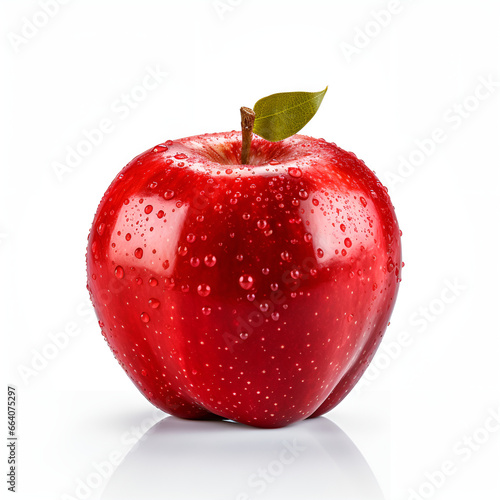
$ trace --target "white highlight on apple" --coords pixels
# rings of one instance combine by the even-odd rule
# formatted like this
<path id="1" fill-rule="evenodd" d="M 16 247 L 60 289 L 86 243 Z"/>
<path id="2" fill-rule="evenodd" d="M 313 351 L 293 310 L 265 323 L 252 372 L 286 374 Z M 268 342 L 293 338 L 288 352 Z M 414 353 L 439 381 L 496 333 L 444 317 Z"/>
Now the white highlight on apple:
<path id="1" fill-rule="evenodd" d="M 147 66 L 144 76 L 141 79 L 140 83 L 131 88 L 127 93 L 123 93 L 110 104 L 111 115 L 101 118 L 93 128 L 82 130 L 81 137 L 72 145 L 67 145 L 65 157 L 63 161 L 53 161 L 51 167 L 59 182 L 63 181 L 64 177 L 71 173 L 104 142 L 105 137 L 114 131 L 118 121 L 123 121 L 127 119 L 135 108 L 147 99 L 151 92 L 157 89 L 165 80 L 168 75 L 158 64 L 154 67 Z"/>
<path id="2" fill-rule="evenodd" d="M 28 18 L 26 16 L 22 18 L 22 25 L 19 33 L 10 32 L 6 35 L 15 53 L 19 53 L 22 47 L 38 35 L 41 29 L 43 28 L 59 13 L 61 6 L 68 4 L 72 0 L 40 0 L 38 4 L 40 8 L 32 15 Z"/>

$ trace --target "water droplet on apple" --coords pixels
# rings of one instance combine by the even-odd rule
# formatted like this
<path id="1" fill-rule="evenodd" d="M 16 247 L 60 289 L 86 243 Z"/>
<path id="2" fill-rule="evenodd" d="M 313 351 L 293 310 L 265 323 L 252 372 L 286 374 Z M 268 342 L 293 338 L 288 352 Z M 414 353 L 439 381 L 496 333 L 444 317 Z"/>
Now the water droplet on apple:
<path id="1" fill-rule="evenodd" d="M 143 255 L 143 249 L 141 248 L 136 248 L 136 250 L 134 252 L 135 257 L 139 259 L 141 259 Z"/>
<path id="2" fill-rule="evenodd" d="M 161 219 L 162 218 L 165 216 L 165 212 L 163 210 L 159 210 L 157 214 L 157 217 Z"/>
<path id="3" fill-rule="evenodd" d="M 253 276 L 246 274 L 242 275 L 241 275 L 239 279 L 239 286 L 245 290 L 249 290 L 253 286 L 254 282 Z"/>
<path id="4" fill-rule="evenodd" d="M 280 317 L 279 312 L 274 312 L 271 314 L 271 318 L 275 321 L 277 321 L 279 318 Z"/>
<path id="5" fill-rule="evenodd" d="M 152 277 L 153 278 L 150 278 L 148 282 L 150 286 L 154 287 L 158 285 L 158 283 L 157 279 Z"/>
<path id="6" fill-rule="evenodd" d="M 143 312 L 140 317 L 142 321 L 142 322 L 147 323 L 150 321 L 150 316 L 145 312 Z"/>
<path id="7" fill-rule="evenodd" d="M 201 297 L 205 297 L 209 295 L 211 291 L 211 289 L 209 285 L 207 284 L 201 284 L 197 287 L 197 291 L 198 293 Z"/>
<path id="8" fill-rule="evenodd" d="M 347 317 L 347 321 L 350 322 L 354 319 L 354 315 L 353 314 L 349 314 Z"/>
<path id="9" fill-rule="evenodd" d="M 350 238 L 345 238 L 344 243 L 347 248 L 350 248 L 352 245 L 352 240 L 351 242 Z"/>
<path id="10" fill-rule="evenodd" d="M 131 237 L 131 234 L 129 233 L 128 232 L 125 236 L 126 241 L 130 241 Z"/>
<path id="11" fill-rule="evenodd" d="M 182 160 L 187 158 L 187 155 L 183 153 L 179 153 L 175 155 L 174 154 L 174 158 L 179 159 L 177 160 Z"/>
<path id="12" fill-rule="evenodd" d="M 269 309 L 269 303 L 267 302 L 263 302 L 259 305 L 259 309 L 263 312 L 267 312 Z"/>
<path id="13" fill-rule="evenodd" d="M 251 293 L 247 294 L 247 299 L 248 301 L 252 301 L 255 300 L 255 294 Z"/>
<path id="14" fill-rule="evenodd" d="M 197 375 L 198 371 L 197 373 L 197 370 L 194 369 L 191 371 L 192 375 Z"/>
<path id="15" fill-rule="evenodd" d="M 178 249 L 178 254 L 181 256 L 185 256 L 187 254 L 188 250 L 189 249 L 185 246 L 180 246 Z"/>
<path id="16" fill-rule="evenodd" d="M 276 283 L 272 283 L 270 286 L 271 290 L 273 291 L 277 291 L 279 287 L 280 286 Z"/>
<path id="17" fill-rule="evenodd" d="M 116 277 L 116 278 L 121 279 L 124 277 L 124 270 L 122 266 L 117 266 L 115 269 L 114 273 Z"/>
<path id="18" fill-rule="evenodd" d="M 298 194 L 301 199 L 307 199 L 309 195 L 307 191 L 305 189 L 301 189 Z"/>
<path id="19" fill-rule="evenodd" d="M 258 221 L 257 222 L 257 227 L 260 229 L 265 229 L 267 226 L 267 221 L 262 219 Z"/>
<path id="20" fill-rule="evenodd" d="M 247 332 L 241 332 L 239 336 L 242 340 L 244 340 L 248 339 L 248 335 L 249 336 Z"/>
<path id="21" fill-rule="evenodd" d="M 196 239 L 196 235 L 192 233 L 189 233 L 186 238 L 187 242 L 190 243 L 194 243 Z"/>
<path id="22" fill-rule="evenodd" d="M 197 257 L 193 257 L 190 259 L 190 263 L 192 267 L 198 267 L 200 263 L 200 259 Z"/>
<path id="23" fill-rule="evenodd" d="M 163 195 L 164 199 L 169 200 L 171 200 L 175 195 L 174 191 L 169 189 L 165 191 Z"/>
<path id="24" fill-rule="evenodd" d="M 160 301 L 159 300 L 155 298 L 151 298 L 150 300 L 149 298 L 149 304 L 153 309 L 157 309 L 160 305 Z"/>
<path id="25" fill-rule="evenodd" d="M 289 252 L 288 251 L 284 251 L 282 252 L 281 253 L 281 258 L 282 260 L 287 262 L 291 260 L 291 256 Z"/>
<path id="26" fill-rule="evenodd" d="M 147 372 L 144 368 L 142 371 L 141 369 L 141 373 L 143 376 L 147 376 Z"/>
<path id="27" fill-rule="evenodd" d="M 314 206 L 318 206 L 319 204 L 319 200 L 315 198 L 312 199 L 312 203 Z"/>
<path id="28" fill-rule="evenodd" d="M 144 211 L 146 214 L 150 214 L 151 213 L 153 209 L 152 205 L 147 205 L 144 210 Z"/>
<path id="29" fill-rule="evenodd" d="M 320 248 L 318 248 L 316 254 L 317 252 L 317 256 L 320 258 L 322 258 L 324 255 L 324 251 Z"/>
<path id="30" fill-rule="evenodd" d="M 211 254 L 209 254 L 204 257 L 204 262 L 207 267 L 212 267 L 216 264 L 217 260 L 215 256 Z"/>
<path id="31" fill-rule="evenodd" d="M 292 177 L 296 178 L 301 177 L 302 173 L 303 172 L 299 169 L 301 168 L 293 167 L 289 167 L 288 170 L 288 174 Z"/>
<path id="32" fill-rule="evenodd" d="M 202 307 L 202 313 L 206 316 L 210 315 L 211 313 L 211 308 L 206 306 Z"/>
<path id="33" fill-rule="evenodd" d="M 268 275 L 270 271 L 269 268 L 263 268 L 261 271 L 263 275 Z"/>
<path id="34" fill-rule="evenodd" d="M 304 236 L 304 241 L 307 242 L 311 242 L 312 240 L 312 234 L 310 233 L 305 233 Z"/>
<path id="35" fill-rule="evenodd" d="M 365 207 L 367 206 L 367 202 L 365 198 L 364 197 L 360 197 L 360 201 L 363 206 Z"/>
<path id="36" fill-rule="evenodd" d="M 101 235 L 103 234 L 105 228 L 105 224 L 103 223 L 102 223 L 98 225 L 97 230 L 98 234 Z"/>

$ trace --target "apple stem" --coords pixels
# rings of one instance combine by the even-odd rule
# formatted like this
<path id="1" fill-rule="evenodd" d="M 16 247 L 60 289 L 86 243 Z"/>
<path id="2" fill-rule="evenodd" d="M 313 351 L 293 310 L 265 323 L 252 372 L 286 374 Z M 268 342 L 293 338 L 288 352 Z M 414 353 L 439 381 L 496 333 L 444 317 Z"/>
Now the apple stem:
<path id="1" fill-rule="evenodd" d="M 252 138 L 253 134 L 253 129 L 255 118 L 255 112 L 251 109 L 247 107 L 240 107 L 241 118 L 242 138 L 241 164 L 248 164 L 251 147 Z"/>

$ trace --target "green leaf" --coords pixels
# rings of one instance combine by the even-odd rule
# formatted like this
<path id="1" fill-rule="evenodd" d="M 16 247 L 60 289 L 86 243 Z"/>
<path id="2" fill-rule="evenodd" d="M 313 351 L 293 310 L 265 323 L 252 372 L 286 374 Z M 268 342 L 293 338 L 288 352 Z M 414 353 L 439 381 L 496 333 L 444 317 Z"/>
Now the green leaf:
<path id="1" fill-rule="evenodd" d="M 328 88 L 327 86 L 323 91 L 317 92 L 290 92 L 273 94 L 257 101 L 253 108 L 256 116 L 254 125 L 253 132 L 265 139 L 274 142 L 280 141 L 293 135 L 300 131 L 311 119 L 317 111 Z"/>

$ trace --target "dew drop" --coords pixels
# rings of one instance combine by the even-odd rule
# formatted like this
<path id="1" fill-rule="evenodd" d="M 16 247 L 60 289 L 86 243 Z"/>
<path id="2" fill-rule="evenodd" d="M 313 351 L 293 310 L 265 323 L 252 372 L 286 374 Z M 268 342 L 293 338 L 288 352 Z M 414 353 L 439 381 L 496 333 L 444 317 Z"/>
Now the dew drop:
<path id="1" fill-rule="evenodd" d="M 277 321 L 279 318 L 280 317 L 279 312 L 273 312 L 271 315 L 272 320 Z"/>
<path id="2" fill-rule="evenodd" d="M 143 312 L 140 317 L 142 321 L 142 322 L 147 323 L 150 321 L 150 316 L 145 312 Z"/>
<path id="3" fill-rule="evenodd" d="M 242 340 L 244 340 L 248 339 L 248 335 L 249 336 L 247 332 L 241 332 L 239 336 Z"/>
<path id="4" fill-rule="evenodd" d="M 186 238 L 187 242 L 190 243 L 194 243 L 196 239 L 196 235 L 192 234 L 194 233 L 189 233 Z"/>
<path id="5" fill-rule="evenodd" d="M 318 206 L 319 204 L 319 200 L 318 200 L 315 198 L 312 199 L 312 203 L 314 206 Z"/>
<path id="6" fill-rule="evenodd" d="M 246 274 L 239 276 L 239 284 L 242 289 L 247 290 L 251 289 L 254 283 L 254 280 L 252 276 L 247 274 Z"/>
<path id="7" fill-rule="evenodd" d="M 103 223 L 102 223 L 98 225 L 97 230 L 98 234 L 101 235 L 103 234 L 105 228 L 105 224 Z"/>
<path id="8" fill-rule="evenodd" d="M 364 197 L 360 197 L 360 201 L 363 206 L 365 207 L 367 206 L 367 202 L 365 198 Z"/>
<path id="9" fill-rule="evenodd" d="M 180 246 L 178 249 L 178 254 L 181 256 L 185 256 L 187 254 L 188 250 L 189 249 L 185 246 Z"/>
<path id="10" fill-rule="evenodd" d="M 151 205 L 147 205 L 144 210 L 144 211 L 146 214 L 150 214 L 153 210 L 153 206 Z"/>
<path id="11" fill-rule="evenodd" d="M 190 263 L 192 267 L 198 267 L 200 263 L 200 259 L 197 257 L 193 257 L 190 259 Z"/>
<path id="12" fill-rule="evenodd" d="M 144 368 L 142 371 L 141 369 L 141 373 L 143 376 L 147 376 L 147 372 Z"/>
<path id="13" fill-rule="evenodd" d="M 160 305 L 160 301 L 159 300 L 155 298 L 151 298 L 148 303 L 153 309 L 157 309 Z"/>
<path id="14" fill-rule="evenodd" d="M 291 260 L 291 256 L 289 252 L 288 251 L 284 251 L 282 252 L 281 253 L 281 258 L 282 260 L 287 262 Z"/>
<path id="15" fill-rule="evenodd" d="M 136 250 L 134 252 L 135 257 L 139 259 L 141 259 L 143 256 L 143 249 L 141 248 L 136 248 Z"/>
<path id="16" fill-rule="evenodd" d="M 301 168 L 294 167 L 290 167 L 289 169 L 288 167 L 288 174 L 292 177 L 297 178 L 301 177 L 302 173 L 303 172 L 299 169 Z"/>
<path id="17" fill-rule="evenodd" d="M 352 245 L 352 240 L 351 242 L 350 238 L 345 238 L 344 243 L 347 248 L 350 248 Z"/>
<path id="18" fill-rule="evenodd" d="M 249 220 L 250 218 L 251 217 L 249 213 L 244 213 L 242 216 L 243 219 L 245 220 Z"/>
<path id="19" fill-rule="evenodd" d="M 126 241 L 130 241 L 131 237 L 131 234 L 129 233 L 128 232 L 125 236 Z"/>
<path id="20" fill-rule="evenodd" d="M 260 229 L 265 229 L 267 226 L 267 221 L 262 219 L 257 222 L 257 227 Z"/>
<path id="21" fill-rule="evenodd" d="M 197 291 L 198 293 L 201 297 L 205 297 L 209 295 L 211 291 L 211 289 L 209 285 L 205 284 L 201 284 L 197 287 Z"/>
<path id="22" fill-rule="evenodd" d="M 171 200 L 175 195 L 174 191 L 169 189 L 164 192 L 163 197 L 167 200 Z"/>
<path id="23" fill-rule="evenodd" d="M 268 275 L 270 271 L 269 268 L 262 268 L 261 272 L 262 272 L 263 275 Z"/>
<path id="24" fill-rule="evenodd" d="M 187 158 L 187 155 L 183 153 L 179 153 L 175 155 L 174 154 L 174 158 L 179 159 L 177 160 L 182 160 Z"/>
<path id="25" fill-rule="evenodd" d="M 263 302 L 259 305 L 259 309 L 263 312 L 267 312 L 269 309 L 269 303 L 267 302 Z"/>
<path id="26" fill-rule="evenodd" d="M 322 258 L 324 255 L 324 251 L 320 248 L 318 248 L 316 254 L 317 252 L 317 256 L 320 258 Z"/>
<path id="27" fill-rule="evenodd" d="M 310 233 L 305 233 L 304 236 L 304 241 L 307 242 L 311 242 L 312 240 L 312 234 Z"/>
<path id="28" fill-rule="evenodd" d="M 277 291 L 279 287 L 280 286 L 276 283 L 272 283 L 270 286 L 271 290 L 273 291 Z"/>
<path id="29" fill-rule="evenodd" d="M 158 283 L 157 279 L 152 277 L 153 278 L 150 278 L 148 282 L 150 286 L 154 287 L 158 285 Z"/>
<path id="30" fill-rule="evenodd" d="M 121 279 L 124 277 L 124 271 L 122 267 L 123 266 L 117 266 L 115 269 L 114 273 L 116 277 L 116 278 Z"/>
<path id="31" fill-rule="evenodd" d="M 204 257 L 204 262 L 207 267 L 212 267 L 216 264 L 217 260 L 215 256 L 211 254 L 209 254 Z"/>
<path id="32" fill-rule="evenodd" d="M 349 314 L 347 318 L 347 321 L 350 322 L 354 319 L 354 315 L 353 314 Z"/>
<path id="33" fill-rule="evenodd" d="M 202 307 L 202 313 L 206 316 L 210 315 L 211 313 L 211 308 L 206 306 Z"/>
<path id="34" fill-rule="evenodd" d="M 293 279 L 298 279 L 300 276 L 300 271 L 297 269 L 293 269 L 290 274 Z"/>
<path id="35" fill-rule="evenodd" d="M 255 299 L 255 294 L 251 293 L 250 292 L 247 296 L 247 300 L 250 301 L 254 301 Z"/>
<path id="36" fill-rule="evenodd" d="M 340 228 L 342 232 L 345 232 L 346 228 L 345 224 L 341 223 L 343 224 L 340 224 Z"/>
<path id="37" fill-rule="evenodd" d="M 344 256 L 346 256 L 347 255 L 347 251 L 344 249 L 341 250 L 341 255 Z"/>
<path id="38" fill-rule="evenodd" d="M 157 217 L 161 219 L 162 218 L 165 216 L 165 212 L 163 210 L 159 210 L 157 214 Z"/>

